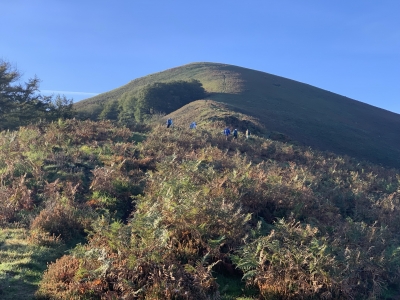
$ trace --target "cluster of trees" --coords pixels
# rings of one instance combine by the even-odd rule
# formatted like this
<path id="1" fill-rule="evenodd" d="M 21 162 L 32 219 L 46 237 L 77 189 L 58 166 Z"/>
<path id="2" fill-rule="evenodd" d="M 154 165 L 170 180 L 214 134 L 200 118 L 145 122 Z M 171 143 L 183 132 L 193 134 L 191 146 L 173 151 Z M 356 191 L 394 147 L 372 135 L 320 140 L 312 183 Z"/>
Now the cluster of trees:
<path id="1" fill-rule="evenodd" d="M 191 102 L 205 97 L 206 93 L 200 81 L 196 80 L 186 81 L 181 80 L 179 81 L 173 81 L 165 83 L 161 82 L 150 84 L 138 91 L 132 91 L 124 93 L 118 101 L 108 102 L 100 114 L 98 119 L 105 119 L 118 120 L 124 124 L 129 123 L 133 120 L 137 122 L 141 122 L 151 116 L 158 113 L 170 113 Z"/>
<path id="2" fill-rule="evenodd" d="M 19 71 L 12 67 L 10 63 L 5 61 L 0 60 L 0 130 L 13 129 L 36 122 L 40 120 L 51 121 L 61 118 L 66 119 L 74 117 L 73 100 L 60 95 L 50 96 L 41 95 L 39 89 L 40 80 L 36 76 L 23 84 L 19 82 L 21 75 Z M 158 82 L 148 85 L 137 91 L 129 91 L 125 93 L 117 100 L 107 102 L 98 116 L 99 120 L 114 120 L 126 125 L 136 122 L 142 122 L 155 114 L 168 114 L 191 102 L 205 97 L 206 93 L 200 81 L 196 80 L 185 81 L 179 80 L 180 81 L 162 82 Z"/>
<path id="3" fill-rule="evenodd" d="M 40 120 L 54 120 L 60 118 L 71 118 L 73 115 L 72 100 L 60 95 L 55 96 L 46 96 L 39 94 L 39 86 L 40 80 L 36 77 L 30 79 L 23 85 L 18 82 L 21 76 L 20 72 L 12 67 L 10 63 L 4 61 L 0 61 L 0 130 L 9 129 L 13 129 Z"/>

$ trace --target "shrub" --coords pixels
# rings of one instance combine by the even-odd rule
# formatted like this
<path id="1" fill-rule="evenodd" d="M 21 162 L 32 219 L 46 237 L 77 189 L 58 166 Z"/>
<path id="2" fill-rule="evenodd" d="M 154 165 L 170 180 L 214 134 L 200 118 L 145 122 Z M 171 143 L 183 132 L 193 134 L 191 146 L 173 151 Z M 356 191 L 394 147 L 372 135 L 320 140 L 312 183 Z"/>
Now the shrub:
<path id="1" fill-rule="evenodd" d="M 78 236 L 83 234 L 83 228 L 84 230 L 79 212 L 76 208 L 70 206 L 70 205 L 59 203 L 53 204 L 55 205 L 50 205 L 46 208 L 42 210 L 39 214 L 32 222 L 31 226 L 31 230 L 36 230 L 45 232 L 49 234 L 61 237 L 63 240 L 68 241 Z"/>
<path id="2" fill-rule="evenodd" d="M 237 265 L 244 273 L 243 278 L 256 285 L 264 298 L 275 297 L 282 299 L 288 299 L 297 298 L 302 299 L 315 297 L 327 299 L 332 298 L 338 298 L 341 293 L 337 275 L 338 263 L 328 251 L 328 245 L 326 239 L 318 235 L 318 229 L 308 225 L 304 226 L 294 220 L 287 221 L 280 219 L 274 226 L 269 235 L 261 237 L 244 247 L 240 254 L 241 258 L 237 261 Z M 342 295 L 344 299 L 349 295 Z"/>
<path id="3" fill-rule="evenodd" d="M 74 285 L 74 277 L 80 266 L 79 260 L 69 255 L 65 255 L 59 259 L 55 262 L 49 265 L 48 269 L 44 273 L 40 287 L 35 295 L 39 299 L 63 299 L 67 300 L 72 299 L 79 299 L 79 295 Z"/>
<path id="4" fill-rule="evenodd" d="M 0 224 L 4 224 L 9 222 L 13 222 L 20 221 L 18 216 L 21 211 L 29 211 L 33 209 L 34 203 L 32 196 L 32 192 L 26 185 L 26 176 L 22 176 L 18 178 L 15 178 L 11 185 L 7 187 L 3 186 L 2 188 L 0 185 Z"/>
<path id="5" fill-rule="evenodd" d="M 76 247 L 72 256 L 66 256 L 50 265 L 42 280 L 38 294 L 42 297 L 61 299 L 69 298 L 84 299 L 106 299 L 110 298 L 125 299 L 207 299 L 218 295 L 217 285 L 211 274 L 211 267 L 206 267 L 200 262 L 195 266 L 180 264 L 173 260 L 173 253 L 159 244 L 143 244 L 141 238 L 136 239 L 132 232 L 132 226 L 116 222 L 109 224 L 103 217 L 95 225 L 89 245 Z"/>

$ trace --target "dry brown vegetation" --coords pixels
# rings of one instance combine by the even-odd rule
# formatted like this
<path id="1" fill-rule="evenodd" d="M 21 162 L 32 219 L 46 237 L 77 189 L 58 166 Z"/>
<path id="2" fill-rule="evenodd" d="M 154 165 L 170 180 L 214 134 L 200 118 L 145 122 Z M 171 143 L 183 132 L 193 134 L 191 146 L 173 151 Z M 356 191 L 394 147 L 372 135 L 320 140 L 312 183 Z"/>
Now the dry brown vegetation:
<path id="1" fill-rule="evenodd" d="M 105 121 L 97 122 L 69 120 L 20 128 L 19 132 L 0 132 L 0 214 L 2 227 L 24 226 L 31 229 L 32 243 L 49 243 L 51 235 L 66 242 L 79 236 L 86 237 L 86 243 L 76 246 L 71 252 L 50 265 L 44 275 L 35 297 L 45 299 L 218 299 L 226 297 L 216 279 L 219 273 L 233 279 L 239 276 L 254 291 L 253 296 L 263 299 L 388 299 L 399 291 L 400 244 L 399 239 L 399 170 L 384 168 L 344 156 L 339 156 L 256 136 L 227 141 L 217 128 L 205 123 L 197 129 L 175 128 L 169 130 L 157 125 L 148 128 L 146 141 L 138 143 L 133 139 L 138 133 Z"/>

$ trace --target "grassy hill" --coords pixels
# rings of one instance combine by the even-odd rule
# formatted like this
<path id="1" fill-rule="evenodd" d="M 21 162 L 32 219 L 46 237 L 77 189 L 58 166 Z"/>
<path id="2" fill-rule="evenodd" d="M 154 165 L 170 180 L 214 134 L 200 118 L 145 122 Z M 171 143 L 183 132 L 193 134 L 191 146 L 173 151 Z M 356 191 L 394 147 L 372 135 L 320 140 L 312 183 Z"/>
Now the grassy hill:
<path id="1" fill-rule="evenodd" d="M 389 166 L 400 167 L 400 115 L 362 103 L 340 95 L 292 80 L 262 72 L 232 65 L 213 63 L 193 63 L 136 79 L 119 88 L 79 102 L 74 105 L 79 113 L 85 112 L 95 119 L 106 101 L 118 100 L 124 92 L 137 90 L 150 83 L 178 80 L 198 79 L 209 93 L 208 99 L 227 104 L 235 111 L 246 114 L 258 119 L 268 130 L 282 133 L 298 143 L 322 150 L 328 150 L 341 154 L 345 154 Z"/>

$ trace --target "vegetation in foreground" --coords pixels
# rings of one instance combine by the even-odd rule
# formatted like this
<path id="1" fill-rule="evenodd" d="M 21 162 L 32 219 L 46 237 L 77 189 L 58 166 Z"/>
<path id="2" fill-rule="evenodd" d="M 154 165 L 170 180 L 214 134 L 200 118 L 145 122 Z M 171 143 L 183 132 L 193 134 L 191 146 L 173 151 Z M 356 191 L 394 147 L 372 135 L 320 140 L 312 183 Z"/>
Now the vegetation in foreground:
<path id="1" fill-rule="evenodd" d="M 399 241 L 399 171 L 351 159 L 253 135 L 250 139 L 226 140 L 214 123 L 203 122 L 196 131 L 178 127 L 169 130 L 157 125 L 126 128 L 114 125 L 109 121 L 61 121 L 22 127 L 17 131 L 0 132 L 0 217 L 3 233 L 12 232 L 17 225 L 24 233 L 19 244 L 36 250 L 41 261 L 53 261 L 44 273 L 34 297 L 41 299 L 347 299 L 389 299 L 399 293 L 400 246 Z M 44 252 L 80 238 L 86 239 L 55 261 Z M 0 283 L 3 292 L 13 276 L 2 261 Z M 29 274 L 24 271 L 24 278 L 12 282 L 17 286 L 28 283 Z M 3 237 L 2 254 L 12 264 L 11 253 L 4 254 L 7 239 Z M 29 289 L 25 287 L 27 299 L 37 282 L 36 278 Z M 236 121 L 244 122 L 238 114 Z"/>

